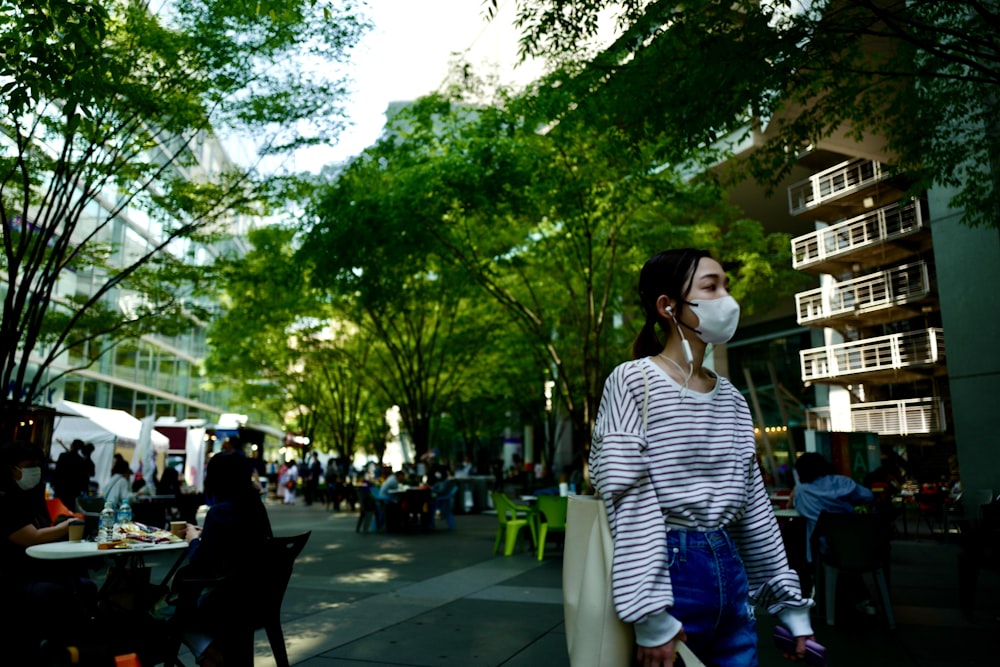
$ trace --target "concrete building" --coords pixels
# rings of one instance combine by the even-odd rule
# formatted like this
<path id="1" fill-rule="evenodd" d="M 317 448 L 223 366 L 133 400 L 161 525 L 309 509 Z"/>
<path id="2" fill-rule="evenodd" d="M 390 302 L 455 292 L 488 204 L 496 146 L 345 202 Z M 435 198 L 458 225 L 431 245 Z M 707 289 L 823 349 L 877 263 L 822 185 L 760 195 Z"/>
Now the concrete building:
<path id="1" fill-rule="evenodd" d="M 728 349 L 717 353 L 730 368 L 742 368 L 744 374 L 730 376 L 757 404 L 755 411 L 779 465 L 790 463 L 789 445 L 800 452 L 822 432 L 875 433 L 883 456 L 893 451 L 906 459 L 908 474 L 920 481 L 937 481 L 958 473 L 966 491 L 1000 490 L 1000 438 L 993 420 L 1000 370 L 1000 352 L 994 342 L 1000 322 L 1000 296 L 994 286 L 1000 275 L 1000 232 L 996 229 L 971 229 L 960 222 L 961 213 L 949 208 L 950 191 L 932 190 L 910 199 L 906 175 L 892 170 L 892 156 L 879 152 L 877 139 L 863 143 L 836 136 L 803 152 L 792 174 L 770 195 L 750 180 L 731 189 L 732 200 L 771 230 L 792 234 L 793 267 L 811 276 L 812 286 L 770 312 L 746 319 Z M 766 139 L 766 131 L 751 133 L 745 143 L 735 147 L 733 159 L 744 157 Z"/>

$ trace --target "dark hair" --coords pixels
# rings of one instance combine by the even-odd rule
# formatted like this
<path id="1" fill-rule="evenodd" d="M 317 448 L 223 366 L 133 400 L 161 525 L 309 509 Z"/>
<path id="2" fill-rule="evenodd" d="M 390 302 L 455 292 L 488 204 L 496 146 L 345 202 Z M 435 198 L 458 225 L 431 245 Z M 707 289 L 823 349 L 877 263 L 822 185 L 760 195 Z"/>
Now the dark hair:
<path id="1" fill-rule="evenodd" d="M 690 289 L 698 263 L 702 258 L 711 257 L 709 251 L 688 248 L 663 251 L 655 255 L 646 262 L 640 273 L 638 289 L 640 302 L 645 318 L 644 324 L 633 343 L 632 354 L 634 359 L 655 355 L 661 352 L 670 334 L 670 327 L 665 323 L 665 318 L 656 306 L 656 302 L 661 295 L 665 295 L 677 302 L 677 315 L 679 316 L 684 297 Z M 657 323 L 664 333 L 665 337 L 662 342 L 656 332 Z"/>
<path id="2" fill-rule="evenodd" d="M 129 463 L 123 458 L 116 458 L 111 469 L 112 474 L 120 474 L 126 476 L 131 475 L 133 471 L 130 467 Z"/>
<path id="3" fill-rule="evenodd" d="M 818 479 L 835 473 L 832 465 L 820 453 L 804 453 L 796 460 L 795 467 L 800 483 L 811 483 Z"/>
<path id="4" fill-rule="evenodd" d="M 35 461 L 44 462 L 45 456 L 42 450 L 37 446 L 27 442 L 19 441 L 9 441 L 0 445 L 0 464 L 15 467 L 20 463 L 24 461 Z"/>
<path id="5" fill-rule="evenodd" d="M 248 459 L 241 453 L 235 450 L 219 452 L 212 456 L 208 463 L 204 485 L 206 495 L 213 497 L 215 501 L 226 501 L 237 500 L 254 494 L 255 490 L 251 480 L 251 471 Z"/>

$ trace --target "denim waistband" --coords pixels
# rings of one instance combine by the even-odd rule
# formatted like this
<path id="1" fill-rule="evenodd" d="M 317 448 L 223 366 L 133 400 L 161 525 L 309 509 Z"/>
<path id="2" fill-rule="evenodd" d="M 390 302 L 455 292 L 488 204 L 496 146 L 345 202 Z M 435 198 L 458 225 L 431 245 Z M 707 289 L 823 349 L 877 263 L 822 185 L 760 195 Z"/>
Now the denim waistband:
<path id="1" fill-rule="evenodd" d="M 718 528 L 707 530 L 668 530 L 667 539 L 668 548 L 671 553 L 671 563 L 675 560 L 685 561 L 688 551 L 694 550 L 714 552 L 719 555 L 734 556 L 738 553 L 732 540 L 725 528 Z"/>

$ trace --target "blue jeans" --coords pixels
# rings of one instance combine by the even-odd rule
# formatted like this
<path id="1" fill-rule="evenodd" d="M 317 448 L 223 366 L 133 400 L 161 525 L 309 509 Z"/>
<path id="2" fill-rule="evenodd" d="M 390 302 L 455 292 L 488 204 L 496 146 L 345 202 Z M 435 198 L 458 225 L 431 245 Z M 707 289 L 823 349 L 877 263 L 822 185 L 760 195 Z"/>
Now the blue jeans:
<path id="1" fill-rule="evenodd" d="M 723 529 L 701 532 L 670 528 L 667 538 L 674 603 L 670 613 L 682 623 L 688 638 L 688 646 L 709 667 L 756 667 L 758 663 L 756 627 L 748 596 L 748 581 L 742 561 L 730 537 Z"/>

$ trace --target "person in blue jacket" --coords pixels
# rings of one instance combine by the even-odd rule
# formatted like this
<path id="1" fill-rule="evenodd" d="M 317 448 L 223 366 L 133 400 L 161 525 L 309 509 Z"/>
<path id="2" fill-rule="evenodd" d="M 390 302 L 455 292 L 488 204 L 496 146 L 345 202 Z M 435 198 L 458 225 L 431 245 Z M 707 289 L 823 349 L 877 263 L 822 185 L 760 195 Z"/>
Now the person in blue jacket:
<path id="1" fill-rule="evenodd" d="M 791 501 L 795 509 L 807 519 L 807 560 L 813 562 L 811 545 L 813 533 L 820 515 L 824 511 L 833 514 L 855 513 L 857 506 L 870 504 L 873 500 L 873 493 L 869 490 L 849 477 L 836 473 L 832 465 L 820 453 L 804 453 L 795 462 L 795 473 L 798 482 L 794 488 Z"/>

